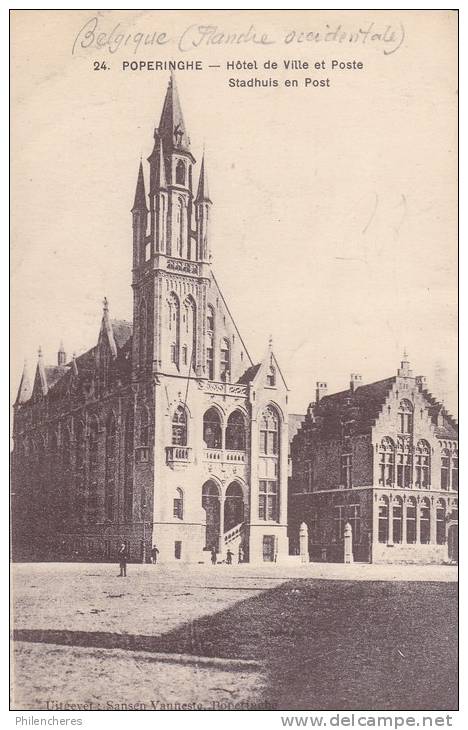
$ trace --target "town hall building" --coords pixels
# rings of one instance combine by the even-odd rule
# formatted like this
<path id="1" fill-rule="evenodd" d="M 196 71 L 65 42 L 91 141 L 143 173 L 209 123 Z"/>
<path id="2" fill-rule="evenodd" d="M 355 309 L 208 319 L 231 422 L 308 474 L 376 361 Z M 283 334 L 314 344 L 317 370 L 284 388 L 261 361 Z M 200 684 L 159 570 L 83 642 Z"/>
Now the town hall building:
<path id="1" fill-rule="evenodd" d="M 13 555 L 19 559 L 114 559 L 120 542 L 125 540 L 132 560 L 147 560 L 152 545 L 157 545 L 160 561 L 205 562 L 214 548 L 222 561 L 230 549 L 236 560 L 271 562 L 287 557 L 288 453 L 288 390 L 269 341 L 262 362 L 253 363 L 212 271 L 211 202 L 204 158 L 197 170 L 174 79 L 170 80 L 147 168 L 140 163 L 133 206 L 132 272 L 133 312 L 132 322 L 111 319 L 110 305 L 105 299 L 97 344 L 85 353 L 68 359 L 61 345 L 55 365 L 47 365 L 40 351 L 33 381 L 24 370 L 14 408 L 12 471 Z"/>

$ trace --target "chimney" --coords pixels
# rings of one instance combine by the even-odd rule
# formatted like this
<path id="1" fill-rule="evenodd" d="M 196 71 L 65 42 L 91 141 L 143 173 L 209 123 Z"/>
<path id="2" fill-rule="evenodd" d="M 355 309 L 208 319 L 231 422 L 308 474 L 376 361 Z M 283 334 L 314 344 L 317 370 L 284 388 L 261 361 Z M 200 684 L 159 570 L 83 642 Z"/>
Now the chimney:
<path id="1" fill-rule="evenodd" d="M 322 382 L 318 381 L 316 383 L 316 398 L 314 402 L 319 403 L 322 398 L 327 395 L 327 387 L 328 387 L 326 382 Z"/>
<path id="2" fill-rule="evenodd" d="M 63 343 L 61 341 L 59 350 L 57 356 L 57 360 L 58 366 L 65 366 L 66 362 L 66 353 L 64 349 Z"/>
<path id="3" fill-rule="evenodd" d="M 350 378 L 350 391 L 353 392 L 359 387 L 362 385 L 362 375 L 355 373 L 351 373 Z"/>

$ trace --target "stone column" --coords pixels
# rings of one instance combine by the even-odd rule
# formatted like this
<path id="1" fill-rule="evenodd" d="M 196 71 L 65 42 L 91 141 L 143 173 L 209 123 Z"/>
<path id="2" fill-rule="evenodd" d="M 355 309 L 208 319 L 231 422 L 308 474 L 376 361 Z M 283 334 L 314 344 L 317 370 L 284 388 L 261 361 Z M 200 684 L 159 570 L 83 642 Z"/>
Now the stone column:
<path id="1" fill-rule="evenodd" d="M 344 529 L 344 564 L 350 564 L 354 562 L 353 556 L 352 545 L 352 528 L 349 522 L 346 522 Z"/>
<path id="2" fill-rule="evenodd" d="M 224 504 L 225 498 L 223 495 L 222 489 L 219 501 L 220 509 L 220 518 L 219 525 L 220 523 L 219 548 L 219 552 L 224 554 Z"/>
<path id="3" fill-rule="evenodd" d="M 403 496 L 402 515 L 402 532 L 401 536 L 402 544 L 407 544 L 407 506 L 406 495 Z"/>
<path id="4" fill-rule="evenodd" d="M 431 497 L 430 510 L 430 544 L 436 544 L 436 510 L 437 500 L 433 497 Z"/>
<path id="5" fill-rule="evenodd" d="M 420 544 L 420 500 L 419 495 L 416 500 L 416 537 L 415 542 L 416 544 Z"/>
<path id="6" fill-rule="evenodd" d="M 308 528 L 306 523 L 302 522 L 299 529 L 299 538 L 300 550 L 301 562 L 304 563 L 309 562 L 308 547 Z"/>
<path id="7" fill-rule="evenodd" d="M 379 507 L 378 500 L 376 500 L 374 495 L 372 495 L 372 543 L 377 545 L 378 541 L 378 529 L 379 511 Z"/>

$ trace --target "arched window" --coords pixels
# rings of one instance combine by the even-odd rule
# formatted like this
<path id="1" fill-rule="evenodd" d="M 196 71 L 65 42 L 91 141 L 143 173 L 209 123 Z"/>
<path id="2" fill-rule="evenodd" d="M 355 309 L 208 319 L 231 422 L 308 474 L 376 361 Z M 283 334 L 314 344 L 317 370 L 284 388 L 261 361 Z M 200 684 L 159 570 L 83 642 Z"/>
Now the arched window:
<path id="1" fill-rule="evenodd" d="M 442 545 L 446 543 L 446 507 L 445 503 L 442 499 L 438 499 L 436 505 L 436 540 L 437 544 Z"/>
<path id="2" fill-rule="evenodd" d="M 232 413 L 231 413 L 228 419 L 226 431 L 226 449 L 231 450 L 245 450 L 246 446 L 246 433 L 245 420 L 243 415 L 240 410 L 236 410 Z"/>
<path id="3" fill-rule="evenodd" d="M 205 443 L 205 447 L 209 449 L 220 449 L 222 446 L 222 434 L 221 419 L 219 413 L 216 408 L 212 407 L 205 412 L 203 419 L 203 439 Z"/>
<path id="4" fill-rule="evenodd" d="M 134 446 L 134 416 L 133 409 L 131 406 L 125 418 L 125 431 L 124 454 L 125 461 L 124 470 L 124 518 L 125 522 L 131 522 L 133 518 L 133 468 Z"/>
<path id="5" fill-rule="evenodd" d="M 105 515 L 108 520 L 113 520 L 114 512 L 115 481 L 116 461 L 116 422 L 112 413 L 107 420 L 106 429 L 105 473 Z"/>
<path id="6" fill-rule="evenodd" d="M 83 422 L 79 421 L 76 425 L 75 436 L 75 461 L 76 483 L 76 488 L 78 492 L 84 488 L 84 476 L 85 454 L 85 430 Z"/>
<path id="7" fill-rule="evenodd" d="M 280 421 L 278 413 L 272 406 L 267 406 L 260 417 L 259 470 L 259 502 L 258 509 L 259 519 L 278 521 L 279 517 L 279 455 L 280 441 L 279 436 Z"/>
<path id="8" fill-rule="evenodd" d="M 176 294 L 172 292 L 168 298 L 168 323 L 170 346 L 170 361 L 178 367 L 179 363 L 180 341 L 180 307 L 179 300 Z"/>
<path id="9" fill-rule="evenodd" d="M 174 445 L 187 446 L 187 417 L 185 409 L 181 406 L 178 406 L 175 411 L 172 421 L 172 444 Z"/>
<path id="10" fill-rule="evenodd" d="M 98 455 L 99 433 L 99 425 L 97 417 L 93 416 L 90 420 L 89 425 L 89 436 L 88 440 L 89 448 L 89 472 L 88 489 L 89 493 L 88 498 L 88 506 L 91 511 L 97 510 L 98 486 Z"/>
<path id="11" fill-rule="evenodd" d="M 184 251 L 184 224 L 185 204 L 183 199 L 180 196 L 178 199 L 178 214 L 177 212 L 179 227 L 178 235 L 179 237 L 179 244 L 178 248 L 179 256 L 183 259 Z"/>
<path id="12" fill-rule="evenodd" d="M 379 467 L 380 471 L 379 480 L 379 484 L 387 486 L 393 486 L 395 479 L 395 442 L 389 437 L 384 437 L 381 442 L 379 452 Z"/>
<path id="13" fill-rule="evenodd" d="M 189 369 L 195 368 L 196 360 L 196 303 L 190 295 L 184 300 L 184 316 L 185 324 L 183 336 L 185 341 L 184 346 L 186 354 L 184 364 L 189 365 Z"/>
<path id="14" fill-rule="evenodd" d="M 403 500 L 398 496 L 393 499 L 392 505 L 392 517 L 393 539 L 393 543 L 400 544 L 402 541 Z"/>
<path id="15" fill-rule="evenodd" d="M 147 331 L 148 327 L 147 318 L 147 305 L 145 300 L 143 299 L 140 304 L 139 311 L 139 358 L 140 368 L 142 368 L 146 365 L 147 359 Z"/>
<path id="16" fill-rule="evenodd" d="M 268 406 L 263 413 L 260 420 L 260 453 L 267 455 L 277 455 L 279 447 L 279 419 L 274 409 Z"/>
<path id="17" fill-rule="evenodd" d="M 183 493 L 182 489 L 178 488 L 176 490 L 176 496 L 173 501 L 173 516 L 180 520 L 184 519 L 183 518 Z"/>
<path id="18" fill-rule="evenodd" d="M 452 461 L 451 482 L 451 486 L 454 491 L 458 491 L 458 483 L 459 485 L 458 476 L 458 452 L 459 451 L 455 450 L 452 455 Z"/>
<path id="19" fill-rule="evenodd" d="M 421 544 L 429 544 L 430 540 L 430 504 L 427 498 L 423 498 L 420 503 L 420 540 Z"/>
<path id="20" fill-rule="evenodd" d="M 416 543 L 416 500 L 412 497 L 410 497 L 407 502 L 406 509 L 406 539 L 407 543 L 412 544 Z"/>
<path id="21" fill-rule="evenodd" d="M 389 525 L 388 520 L 389 520 L 388 507 L 388 499 L 386 496 L 382 495 L 379 500 L 378 505 L 378 539 L 379 543 L 388 543 L 388 537 L 389 531 L 388 529 Z"/>
<path id="22" fill-rule="evenodd" d="M 63 433 L 62 442 L 62 461 L 64 470 L 67 471 L 71 468 L 71 441 L 70 432 L 69 428 L 65 428 Z"/>
<path id="23" fill-rule="evenodd" d="M 349 506 L 348 513 L 348 520 L 352 528 L 352 536 L 353 544 L 359 544 L 361 536 L 360 531 L 361 523 L 361 519 L 360 504 L 353 504 Z"/>
<path id="24" fill-rule="evenodd" d="M 230 345 L 229 341 L 225 337 L 221 341 L 220 364 L 220 379 L 224 382 L 228 382 L 230 379 L 230 370 L 231 366 L 230 359 Z"/>
<path id="25" fill-rule="evenodd" d="M 177 163 L 176 168 L 176 184 L 179 185 L 185 185 L 186 170 L 184 162 L 180 159 Z"/>
<path id="26" fill-rule="evenodd" d="M 140 428 L 139 439 L 141 447 L 149 447 L 149 412 L 147 406 L 142 406 L 140 412 Z"/>
<path id="27" fill-rule="evenodd" d="M 450 453 L 448 449 L 443 449 L 441 455 L 441 490 L 448 490 L 450 485 Z"/>
<path id="28" fill-rule="evenodd" d="M 417 444 L 416 453 L 416 465 L 415 469 L 416 473 L 416 486 L 428 489 L 430 486 L 431 481 L 430 462 L 430 454 L 431 452 L 429 443 L 424 440 L 419 440 Z"/>
<path id="29" fill-rule="evenodd" d="M 412 454 L 408 440 L 398 437 L 397 442 L 397 486 L 402 487 L 412 487 L 412 469 L 413 463 Z"/>
<path id="30" fill-rule="evenodd" d="M 268 370 L 267 375 L 267 385 L 271 387 L 274 387 L 276 383 L 276 373 L 275 369 L 273 365 L 271 365 Z"/>
<path id="31" fill-rule="evenodd" d="M 413 425 L 413 407 L 411 402 L 407 399 L 403 399 L 400 403 L 398 412 L 399 424 L 399 433 L 404 434 L 408 434 L 412 433 Z"/>

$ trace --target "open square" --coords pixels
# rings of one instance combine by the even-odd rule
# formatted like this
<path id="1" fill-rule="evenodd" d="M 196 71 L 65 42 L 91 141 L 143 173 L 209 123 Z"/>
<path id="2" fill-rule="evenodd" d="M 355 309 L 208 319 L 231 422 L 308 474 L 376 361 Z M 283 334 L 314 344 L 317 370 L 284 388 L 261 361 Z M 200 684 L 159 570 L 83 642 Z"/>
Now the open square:
<path id="1" fill-rule="evenodd" d="M 169 709 L 185 705 L 183 709 L 378 710 L 455 710 L 457 706 L 457 597 L 456 568 L 444 566 L 390 566 L 314 564 L 303 566 L 192 566 L 189 573 L 183 566 L 129 565 L 127 579 L 119 579 L 114 564 L 48 564 L 15 564 L 13 570 L 14 627 L 13 704 L 14 709 L 61 709 L 53 703 L 70 703 L 76 709 Z"/>

